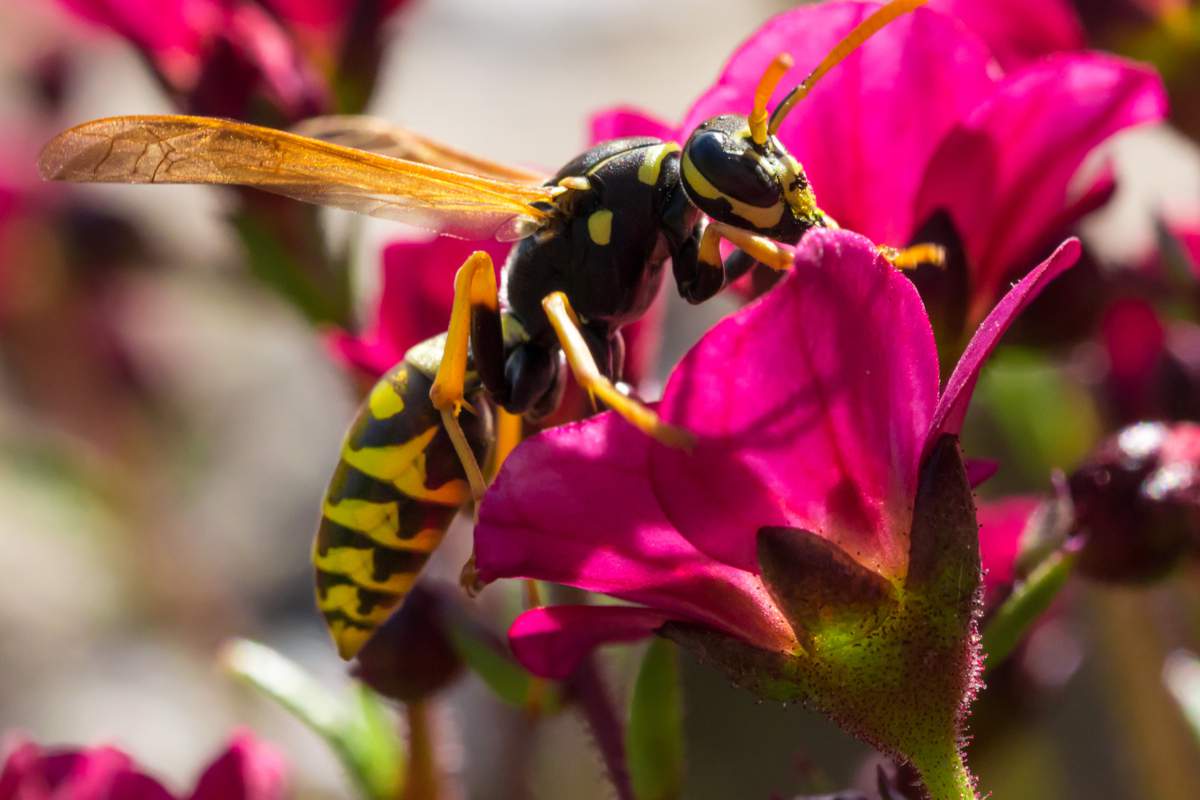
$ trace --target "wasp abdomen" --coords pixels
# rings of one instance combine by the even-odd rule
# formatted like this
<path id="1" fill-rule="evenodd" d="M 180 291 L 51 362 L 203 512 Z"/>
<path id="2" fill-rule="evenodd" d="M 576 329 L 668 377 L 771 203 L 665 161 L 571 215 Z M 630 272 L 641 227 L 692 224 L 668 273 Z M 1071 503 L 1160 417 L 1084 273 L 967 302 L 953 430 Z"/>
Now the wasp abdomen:
<path id="1" fill-rule="evenodd" d="M 454 449 L 429 398 L 430 376 L 406 360 L 382 377 L 370 393 L 345 438 L 339 462 L 326 492 L 312 558 L 316 569 L 317 600 L 342 658 L 352 658 L 373 632 L 401 602 L 444 535 L 459 508 L 471 495 Z M 484 458 L 490 437 L 491 413 L 485 397 L 472 397 L 478 415 L 464 413 L 460 420 L 478 459 Z"/>

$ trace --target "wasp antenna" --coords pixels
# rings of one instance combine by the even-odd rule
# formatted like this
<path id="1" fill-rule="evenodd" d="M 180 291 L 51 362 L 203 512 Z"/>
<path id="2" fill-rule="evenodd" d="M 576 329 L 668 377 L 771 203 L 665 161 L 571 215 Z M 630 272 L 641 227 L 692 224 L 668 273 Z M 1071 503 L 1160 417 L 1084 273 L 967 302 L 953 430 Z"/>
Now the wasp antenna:
<path id="1" fill-rule="evenodd" d="M 774 110 L 770 117 L 768 131 L 772 135 L 776 133 L 783 120 L 793 107 L 806 97 L 816 82 L 876 33 L 901 16 L 911 12 L 925 4 L 928 0 L 892 0 L 869 16 L 858 25 L 831 50 L 816 68 L 812 70 L 798 86 L 794 88 Z"/>
<path id="2" fill-rule="evenodd" d="M 765 71 L 756 88 L 753 109 L 748 118 L 749 126 L 754 143 L 760 146 L 765 144 L 768 134 L 768 104 L 779 82 L 795 63 L 788 53 L 779 53 Z"/>

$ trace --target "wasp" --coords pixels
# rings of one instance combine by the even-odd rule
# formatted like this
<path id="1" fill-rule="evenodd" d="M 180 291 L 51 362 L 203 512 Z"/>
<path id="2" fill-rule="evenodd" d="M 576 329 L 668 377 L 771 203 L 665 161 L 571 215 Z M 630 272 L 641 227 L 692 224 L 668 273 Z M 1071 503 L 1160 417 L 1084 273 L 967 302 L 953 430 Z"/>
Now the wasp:
<path id="1" fill-rule="evenodd" d="M 517 240 L 503 270 L 501 291 L 489 255 L 478 251 L 458 270 L 448 332 L 413 347 L 369 392 L 347 434 L 324 500 L 313 552 L 319 605 L 341 656 L 350 659 L 401 602 L 461 506 L 481 497 L 487 485 L 481 463 L 497 464 L 514 442 L 513 421 L 544 416 L 556 408 L 563 394 L 568 366 L 586 393 L 652 437 L 673 446 L 689 446 L 690 435 L 663 422 L 654 411 L 619 389 L 624 351 L 621 328 L 644 313 L 659 289 L 668 258 L 679 293 L 692 304 L 707 300 L 756 263 L 781 271 L 792 266 L 789 251 L 776 243 L 796 244 L 808 229 L 836 224 L 821 211 L 801 165 L 774 136 L 781 122 L 821 76 L 893 19 L 923 4 L 924 0 L 892 0 L 853 29 L 771 112 L 767 106 L 792 61 L 782 55 L 764 72 L 749 116 L 724 115 L 705 121 L 682 144 L 653 138 L 624 138 L 593 146 L 548 178 L 479 158 L 403 129 L 359 117 L 318 117 L 290 133 L 221 119 L 180 116 L 127 116 L 90 121 L 61 133 L 44 148 L 39 167 L 47 179 L 89 182 L 234 184 L 420 226 L 463 238 Z M 918 246 L 915 253 L 887 251 L 898 266 L 937 258 Z M 726 260 L 719 251 L 722 238 L 738 249 Z"/>

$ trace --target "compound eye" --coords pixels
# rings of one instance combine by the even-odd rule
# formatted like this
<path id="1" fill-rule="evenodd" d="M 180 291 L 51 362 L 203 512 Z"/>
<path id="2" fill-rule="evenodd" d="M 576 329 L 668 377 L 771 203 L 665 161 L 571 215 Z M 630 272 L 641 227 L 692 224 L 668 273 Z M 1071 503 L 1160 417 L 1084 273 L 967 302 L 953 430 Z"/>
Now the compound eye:
<path id="1" fill-rule="evenodd" d="M 767 171 L 758 153 L 750 147 L 746 141 L 719 130 L 698 130 L 687 142 L 687 155 L 700 174 L 722 193 L 743 203 L 760 207 L 771 207 L 780 201 L 780 190 L 772 176 Z"/>

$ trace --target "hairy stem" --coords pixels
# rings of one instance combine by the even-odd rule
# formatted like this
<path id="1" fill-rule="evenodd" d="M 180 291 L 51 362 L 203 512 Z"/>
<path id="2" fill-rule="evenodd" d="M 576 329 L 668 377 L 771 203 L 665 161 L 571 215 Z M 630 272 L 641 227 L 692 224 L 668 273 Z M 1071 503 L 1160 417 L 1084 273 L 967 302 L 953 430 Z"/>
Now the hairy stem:
<path id="1" fill-rule="evenodd" d="M 568 681 L 568 690 L 582 712 L 601 754 L 610 779 L 620 800 L 634 800 L 626 759 L 623 725 L 616 711 L 593 656 L 582 663 Z"/>

